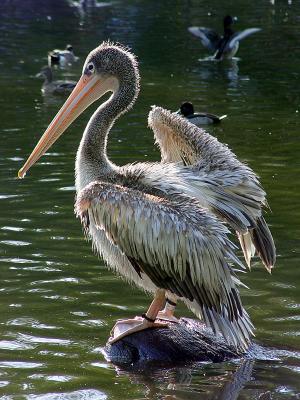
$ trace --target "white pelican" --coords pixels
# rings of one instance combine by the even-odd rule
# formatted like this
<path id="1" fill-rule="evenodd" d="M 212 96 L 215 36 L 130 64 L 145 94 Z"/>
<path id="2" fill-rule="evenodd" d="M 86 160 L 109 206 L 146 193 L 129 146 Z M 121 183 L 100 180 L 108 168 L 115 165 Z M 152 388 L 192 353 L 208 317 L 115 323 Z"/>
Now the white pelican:
<path id="1" fill-rule="evenodd" d="M 139 92 L 139 73 L 136 59 L 126 48 L 105 41 L 90 53 L 86 59 L 81 77 L 72 93 L 48 127 L 19 173 L 20 178 L 53 144 L 75 119 L 91 104 L 110 91 L 110 98 L 100 105 L 91 118 L 83 134 L 76 157 L 76 185 L 77 197 L 75 209 L 95 247 L 108 264 L 126 279 L 151 292 L 155 292 L 155 298 L 143 317 L 127 321 L 129 329 L 117 336 L 118 328 L 125 321 L 117 322 L 113 342 L 131 333 L 150 327 L 161 326 L 156 317 L 165 304 L 165 293 L 168 297 L 182 300 L 216 332 L 222 333 L 226 340 L 241 349 L 246 349 L 249 344 L 253 328 L 247 312 L 243 309 L 237 287 L 240 283 L 229 263 L 241 265 L 234 253 L 234 246 L 227 236 L 228 231 L 221 221 L 202 204 L 229 221 L 243 235 L 248 237 L 250 228 L 254 230 L 255 218 L 261 218 L 260 207 L 264 191 L 258 197 L 256 190 L 258 185 L 253 175 L 254 182 L 242 196 L 243 182 L 232 181 L 228 187 L 221 186 L 228 174 L 226 165 L 221 166 L 226 154 L 230 155 L 228 165 L 233 162 L 238 163 L 227 148 L 212 138 L 204 137 L 208 147 L 206 153 L 200 140 L 188 145 L 188 141 L 203 131 L 176 114 L 172 114 L 160 108 L 155 108 L 150 112 L 149 122 L 153 127 L 162 151 L 162 163 L 137 163 L 119 167 L 107 158 L 106 148 L 108 134 L 116 119 L 133 105 Z M 193 167 L 167 161 L 172 158 L 183 160 L 187 164 L 200 159 Z M 221 156 L 220 161 L 210 174 L 214 155 Z M 176 137 L 176 129 L 181 125 L 188 130 Z M 164 125 L 169 116 L 173 120 L 170 130 Z M 216 154 L 209 155 L 211 144 L 216 147 Z M 245 174 L 251 174 L 248 168 L 244 166 Z M 172 146 L 167 149 L 168 142 Z"/>
<path id="2" fill-rule="evenodd" d="M 228 15 L 223 18 L 224 33 L 222 37 L 216 32 L 210 28 L 194 26 L 188 28 L 189 32 L 196 36 L 200 38 L 202 45 L 208 49 L 214 52 L 213 59 L 220 60 L 232 58 L 237 53 L 239 46 L 239 41 L 254 33 L 259 32 L 262 28 L 249 28 L 239 32 L 234 32 L 231 28 L 232 24 L 238 19 Z"/>
<path id="3" fill-rule="evenodd" d="M 60 80 L 54 81 L 53 79 L 53 75 L 51 67 L 47 66 L 44 66 L 41 70 L 36 76 L 36 77 L 40 77 L 44 78 L 44 81 L 41 89 L 42 93 L 46 95 L 49 94 L 63 94 L 72 92 L 76 85 L 76 81 L 66 81 Z"/>
<path id="4" fill-rule="evenodd" d="M 227 117 L 227 115 L 217 116 L 217 115 L 205 112 L 194 112 L 194 107 L 192 103 L 190 102 L 183 102 L 180 107 L 178 114 L 182 115 L 192 123 L 198 126 L 213 124 L 217 124 L 221 122 L 221 120 Z"/>

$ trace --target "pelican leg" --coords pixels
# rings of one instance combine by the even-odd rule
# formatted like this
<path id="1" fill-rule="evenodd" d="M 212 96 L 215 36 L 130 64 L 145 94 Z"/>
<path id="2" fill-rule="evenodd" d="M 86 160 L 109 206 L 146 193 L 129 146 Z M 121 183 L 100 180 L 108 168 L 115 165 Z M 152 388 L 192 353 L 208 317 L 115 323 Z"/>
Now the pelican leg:
<path id="1" fill-rule="evenodd" d="M 163 321 L 157 322 L 155 321 L 158 314 L 161 309 L 165 303 L 165 291 L 162 289 L 158 289 L 152 302 L 146 313 L 141 317 L 136 317 L 133 319 L 121 320 L 117 321 L 111 333 L 112 335 L 109 339 L 108 343 L 112 344 L 125 337 L 133 333 L 138 332 L 144 330 L 148 328 L 153 328 L 168 327 L 168 323 Z"/>
<path id="2" fill-rule="evenodd" d="M 167 293 L 166 296 L 166 300 L 164 309 L 160 311 L 159 312 L 157 316 L 158 319 L 171 322 L 178 323 L 178 319 L 174 316 L 174 312 L 176 308 L 177 302 L 177 298 L 173 295 L 171 293 Z"/>

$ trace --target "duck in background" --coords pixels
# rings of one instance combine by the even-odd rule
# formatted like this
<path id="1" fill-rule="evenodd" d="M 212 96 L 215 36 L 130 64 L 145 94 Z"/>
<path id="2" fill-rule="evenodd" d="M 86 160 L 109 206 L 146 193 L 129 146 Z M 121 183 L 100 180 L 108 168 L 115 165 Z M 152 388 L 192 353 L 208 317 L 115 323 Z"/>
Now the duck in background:
<path id="1" fill-rule="evenodd" d="M 72 64 L 78 60 L 78 56 L 77 58 L 74 53 L 73 46 L 69 44 L 68 44 L 65 49 L 66 50 L 55 49 L 49 52 L 48 55 L 48 64 L 50 68 L 54 65 L 58 65 L 63 68 L 68 66 Z"/>
<path id="2" fill-rule="evenodd" d="M 67 0 L 68 4 L 72 7 L 83 8 L 83 9 L 92 8 L 99 8 L 111 6 L 113 4 L 110 2 L 99 2 L 95 0 Z"/>
<path id="3" fill-rule="evenodd" d="M 227 115 L 218 116 L 210 113 L 202 112 L 194 112 L 194 107 L 192 103 L 190 102 L 185 102 L 183 103 L 182 103 L 179 110 L 178 109 L 178 114 L 182 115 L 192 123 L 197 126 L 212 124 L 216 124 L 220 123 L 223 119 L 227 117 Z"/>
<path id="4" fill-rule="evenodd" d="M 69 93 L 73 90 L 76 85 L 76 81 L 64 81 L 60 80 L 56 81 L 53 81 L 53 75 L 51 67 L 47 66 L 44 66 L 41 70 L 36 76 L 36 77 L 40 77 L 44 78 L 44 82 L 41 89 L 42 93 L 46 95 L 53 94 L 64 94 Z"/>
<path id="5" fill-rule="evenodd" d="M 213 58 L 217 60 L 229 59 L 233 57 L 237 53 L 239 46 L 239 41 L 261 30 L 261 28 L 249 28 L 239 32 L 234 32 L 232 29 L 232 25 L 238 18 L 228 15 L 223 18 L 224 32 L 223 36 L 221 36 L 216 32 L 210 28 L 193 26 L 188 28 L 188 31 L 200 39 L 203 46 L 210 50 L 214 52 Z"/>

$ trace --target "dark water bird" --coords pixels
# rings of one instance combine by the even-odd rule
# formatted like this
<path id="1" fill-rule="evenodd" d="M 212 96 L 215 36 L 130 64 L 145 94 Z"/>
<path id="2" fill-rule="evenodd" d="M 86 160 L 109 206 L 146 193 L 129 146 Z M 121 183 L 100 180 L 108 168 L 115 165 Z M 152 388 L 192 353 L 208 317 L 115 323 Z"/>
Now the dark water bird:
<path id="1" fill-rule="evenodd" d="M 247 349 L 254 328 L 241 302 L 238 287 L 241 283 L 236 276 L 232 265 L 243 267 L 233 251 L 235 247 L 228 237 L 228 229 L 219 218 L 224 219 L 237 231 L 247 257 L 252 257 L 252 243 L 270 270 L 274 261 L 269 247 L 271 238 L 261 213 L 266 198 L 255 174 L 247 167 L 238 161 L 228 148 L 204 131 L 190 123 L 179 115 L 157 107 L 153 108 L 149 116 L 149 124 L 153 129 L 162 153 L 162 163 L 137 163 L 118 166 L 108 159 L 106 150 L 109 131 L 117 119 L 133 106 L 139 92 L 139 71 L 136 59 L 127 49 L 109 42 L 104 42 L 87 56 L 81 77 L 72 93 L 46 130 L 19 173 L 21 179 L 26 173 L 88 106 L 109 92 L 111 96 L 99 106 L 92 116 L 83 134 L 76 157 L 75 171 L 77 196 L 75 208 L 94 247 L 112 269 L 129 281 L 149 292 L 155 293 L 154 299 L 146 313 L 141 317 L 116 322 L 112 343 L 132 333 L 151 327 L 166 327 L 168 323 L 156 319 L 165 304 L 165 299 L 181 300 L 215 332 L 220 332 L 228 342 L 241 349 Z"/>
<path id="2" fill-rule="evenodd" d="M 54 81 L 53 79 L 53 75 L 52 70 L 49 66 L 44 66 L 41 70 L 36 76 L 36 77 L 40 77 L 44 78 L 44 82 L 41 89 L 42 91 L 45 95 L 50 94 L 62 94 L 71 93 L 73 89 L 74 89 L 76 85 L 76 81 L 68 81 L 58 80 Z"/>
<path id="3" fill-rule="evenodd" d="M 53 50 L 48 53 L 48 64 L 50 67 L 55 65 L 59 65 L 60 67 L 64 67 L 69 66 L 79 59 L 76 57 L 74 53 L 73 46 L 69 44 L 68 44 L 64 50 L 56 49 Z"/>
<path id="4" fill-rule="evenodd" d="M 193 26 L 188 28 L 189 32 L 196 36 L 196 37 L 200 38 L 202 45 L 213 52 L 214 52 L 213 58 L 217 60 L 228 59 L 232 58 L 237 53 L 239 46 L 239 41 L 261 30 L 261 28 L 249 28 L 239 32 L 233 32 L 232 26 L 236 19 L 228 15 L 223 18 L 224 33 L 222 37 L 216 32 L 210 28 Z"/>
<path id="5" fill-rule="evenodd" d="M 178 112 L 181 115 L 188 119 L 189 121 L 197 126 L 199 126 L 211 124 L 217 124 L 221 122 L 221 120 L 227 117 L 227 115 L 218 116 L 210 113 L 202 112 L 194 112 L 194 107 L 192 103 L 190 102 L 185 102 L 183 103 L 182 103 Z"/>

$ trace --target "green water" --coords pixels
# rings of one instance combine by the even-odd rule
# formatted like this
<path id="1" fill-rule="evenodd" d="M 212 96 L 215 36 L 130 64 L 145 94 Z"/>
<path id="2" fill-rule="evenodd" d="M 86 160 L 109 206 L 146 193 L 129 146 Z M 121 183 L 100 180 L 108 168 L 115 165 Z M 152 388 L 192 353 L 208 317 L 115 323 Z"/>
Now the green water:
<path id="1" fill-rule="evenodd" d="M 300 2 L 234 1 L 117 1 L 109 7 L 93 9 L 85 12 L 64 1 L 1 1 L 0 5 L 0 88 L 1 126 L 0 165 L 0 391 L 3 399 L 258 399 L 295 399 L 300 397 L 299 282 L 300 218 L 299 205 L 300 51 L 299 40 Z M 229 116 L 221 125 L 208 130 L 228 145 L 258 173 L 267 192 L 272 212 L 267 215 L 277 246 L 278 261 L 271 277 L 256 261 L 251 272 L 241 278 L 251 288 L 242 292 L 243 302 L 257 329 L 255 342 L 266 348 L 258 359 L 217 364 L 207 364 L 139 373 L 121 370 L 106 362 L 101 352 L 115 319 L 143 313 L 150 301 L 144 294 L 115 277 L 92 252 L 91 247 L 84 239 L 79 221 L 73 215 L 74 187 L 74 157 L 82 132 L 92 110 L 86 112 L 21 182 L 16 177 L 17 172 L 63 101 L 64 97 L 44 98 L 40 92 L 41 82 L 34 76 L 46 62 L 47 50 L 72 43 L 80 60 L 72 69 L 57 72 L 57 78 L 78 79 L 85 56 L 97 45 L 108 38 L 129 45 L 139 58 L 142 78 L 141 94 L 134 108 L 119 120 L 110 135 L 109 152 L 111 159 L 118 164 L 140 160 L 159 160 L 152 133 L 147 127 L 147 114 L 152 103 L 176 110 L 182 100 L 190 99 L 199 109 Z M 186 31 L 189 25 L 202 25 L 220 28 L 220 21 L 226 12 L 239 16 L 238 28 L 261 26 L 264 30 L 241 43 L 238 61 L 220 63 L 202 61 L 208 54 L 197 40 Z M 243 379 L 240 388 L 233 393 L 227 390 L 232 381 L 242 371 Z M 178 315 L 190 315 L 184 307 L 180 307 Z"/>

